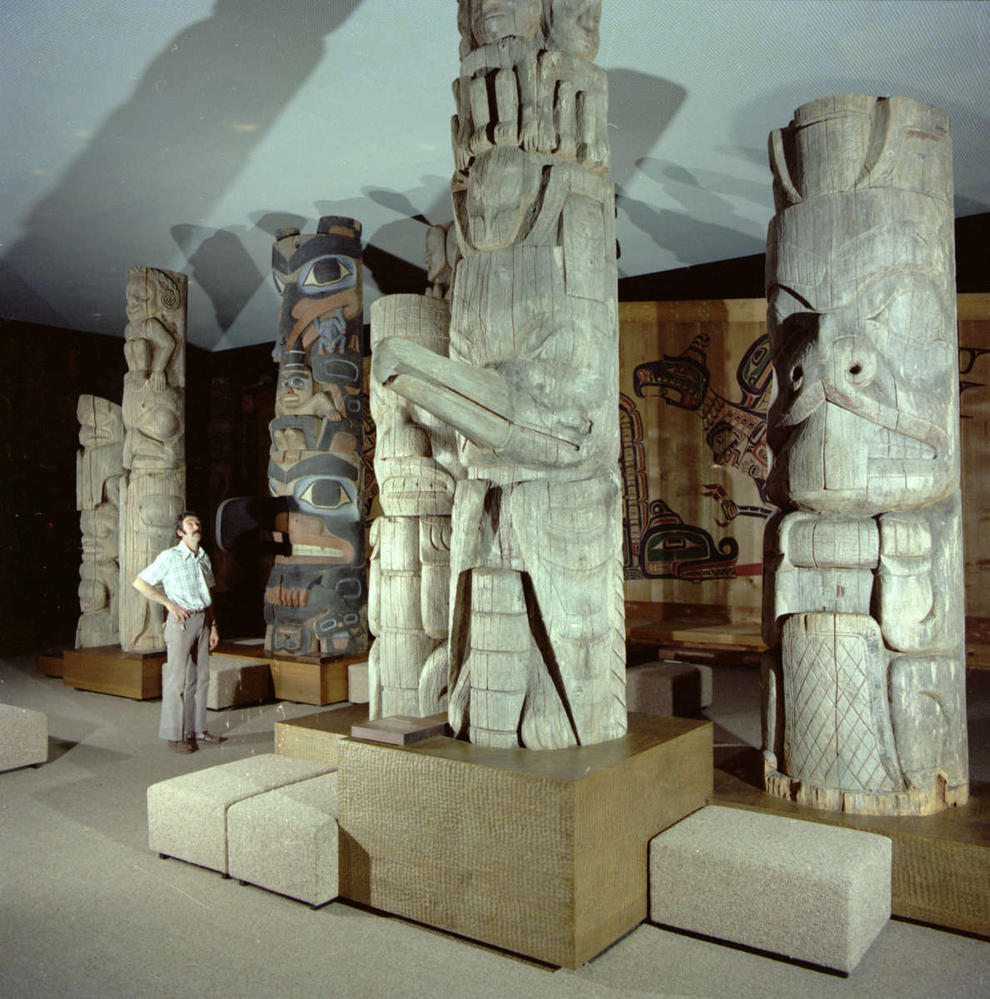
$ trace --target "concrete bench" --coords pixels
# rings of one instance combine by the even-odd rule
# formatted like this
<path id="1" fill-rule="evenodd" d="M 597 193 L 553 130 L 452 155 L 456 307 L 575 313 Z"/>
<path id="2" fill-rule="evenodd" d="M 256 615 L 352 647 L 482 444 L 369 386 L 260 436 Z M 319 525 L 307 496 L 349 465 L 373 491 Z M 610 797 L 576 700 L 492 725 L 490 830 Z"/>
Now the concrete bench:
<path id="1" fill-rule="evenodd" d="M 5 771 L 46 762 L 48 758 L 48 741 L 47 716 L 39 711 L 0 703 L 0 771 Z"/>
<path id="2" fill-rule="evenodd" d="M 348 701 L 357 704 L 365 704 L 369 702 L 369 666 L 368 661 L 348 664 Z"/>
<path id="3" fill-rule="evenodd" d="M 272 701 L 274 697 L 271 669 L 268 663 L 242 657 L 223 654 L 210 654 L 210 681 L 207 704 L 208 709 L 218 710 Z"/>
<path id="4" fill-rule="evenodd" d="M 337 773 L 333 772 L 263 793 L 236 803 L 229 808 L 227 822 L 227 845 L 229 874 L 243 883 L 249 883 L 317 907 L 335 898 L 338 893 Z"/>
<path id="5" fill-rule="evenodd" d="M 891 841 L 882 835 L 727 807 L 706 806 L 654 838 L 649 845 L 650 919 L 655 922 L 849 973 L 854 968 L 889 919 L 891 891 Z"/>
<path id="6" fill-rule="evenodd" d="M 173 857 L 219 871 L 228 874 L 227 823 L 229 809 L 237 803 L 266 792 L 328 773 L 334 768 L 325 765 L 274 754 L 262 754 L 186 774 L 153 784 L 147 790 L 149 847 L 163 856 Z"/>
<path id="7" fill-rule="evenodd" d="M 659 716 L 693 717 L 704 707 L 710 706 L 712 702 L 712 670 L 709 666 L 662 660 L 628 666 L 626 672 L 626 696 L 627 710 Z"/>

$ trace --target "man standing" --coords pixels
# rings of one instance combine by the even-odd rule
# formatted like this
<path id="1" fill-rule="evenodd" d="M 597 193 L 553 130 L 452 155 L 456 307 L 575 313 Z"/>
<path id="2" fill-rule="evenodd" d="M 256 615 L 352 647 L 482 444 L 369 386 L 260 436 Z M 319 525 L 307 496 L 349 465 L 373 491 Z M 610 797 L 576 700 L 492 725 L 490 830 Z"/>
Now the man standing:
<path id="1" fill-rule="evenodd" d="M 223 739 L 206 731 L 206 716 L 209 681 L 209 653 L 220 642 L 209 589 L 215 584 L 209 557 L 200 546 L 202 531 L 200 518 L 192 511 L 184 511 L 176 517 L 175 530 L 179 541 L 175 546 L 164 551 L 133 580 L 133 587 L 149 600 L 162 604 L 168 612 L 164 633 L 168 658 L 163 672 L 160 738 L 166 739 L 174 752 L 187 753 L 197 750 L 197 742 L 220 743 Z M 161 583 L 164 593 L 156 588 Z"/>

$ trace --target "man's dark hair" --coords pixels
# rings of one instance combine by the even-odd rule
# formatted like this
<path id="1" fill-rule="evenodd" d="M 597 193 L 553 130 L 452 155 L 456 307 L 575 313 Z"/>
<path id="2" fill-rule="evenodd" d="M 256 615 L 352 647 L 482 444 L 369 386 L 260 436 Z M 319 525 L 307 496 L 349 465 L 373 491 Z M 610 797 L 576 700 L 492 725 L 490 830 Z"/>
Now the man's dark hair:
<path id="1" fill-rule="evenodd" d="M 174 529 L 177 536 L 182 529 L 184 519 L 191 516 L 196 518 L 202 520 L 195 511 L 187 510 L 179 513 L 176 517 L 174 523 Z"/>

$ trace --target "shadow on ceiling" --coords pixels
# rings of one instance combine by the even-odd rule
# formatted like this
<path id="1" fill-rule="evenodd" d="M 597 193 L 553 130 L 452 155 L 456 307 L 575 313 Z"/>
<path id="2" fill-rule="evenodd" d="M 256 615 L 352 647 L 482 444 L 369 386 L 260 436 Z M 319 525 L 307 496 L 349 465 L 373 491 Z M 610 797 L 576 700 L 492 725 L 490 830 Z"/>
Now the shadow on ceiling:
<path id="1" fill-rule="evenodd" d="M 24 234 L 4 256 L 0 270 L 0 301 L 15 303 L 27 284 L 45 298 L 45 289 L 55 290 L 58 274 L 74 273 L 75 316 L 97 316 L 105 309 L 107 275 L 119 275 L 119 307 L 97 327 L 124 329 L 124 274 L 128 266 L 163 266 L 162 262 L 145 260 L 149 228 L 176 215 L 182 204 L 194 204 L 203 213 L 223 195 L 249 155 L 322 58 L 325 38 L 337 29 L 360 4 L 361 0 L 314 1 L 294 4 L 288 17 L 285 6 L 264 0 L 217 0 L 210 17 L 179 31 L 148 66 L 128 100 L 111 112 L 83 153 L 63 173 L 55 186 L 26 214 Z M 218 324 L 228 322 L 246 285 L 238 237 L 233 234 L 206 233 L 198 245 L 185 230 L 178 235 L 211 283 Z M 217 300 L 219 275 L 227 255 L 243 286 Z M 76 234 L 88 232 L 94 237 L 81 247 Z"/>

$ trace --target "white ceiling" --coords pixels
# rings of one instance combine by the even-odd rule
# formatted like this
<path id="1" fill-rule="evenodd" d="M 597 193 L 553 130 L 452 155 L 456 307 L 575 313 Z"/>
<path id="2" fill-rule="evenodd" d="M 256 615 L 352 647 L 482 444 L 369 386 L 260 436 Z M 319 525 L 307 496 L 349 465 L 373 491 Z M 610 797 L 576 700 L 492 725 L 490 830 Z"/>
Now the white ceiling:
<path id="1" fill-rule="evenodd" d="M 369 252 L 364 307 L 380 294 L 373 272 L 392 256 L 422 267 L 425 224 L 449 220 L 451 82 L 458 72 L 455 0 L 5 0 L 0 9 L 4 56 L 0 64 L 0 314 L 8 318 L 120 336 L 124 325 L 124 271 L 135 264 L 181 270 L 190 275 L 189 341 L 213 351 L 274 340 L 280 300 L 268 276 L 272 233 L 285 224 L 311 232 L 321 214 L 350 215 L 362 221 Z M 944 107 L 953 118 L 957 216 L 990 211 L 990 3 L 978 0 L 604 0 L 599 65 L 609 71 L 613 176 L 619 195 L 620 275 L 635 275 L 762 252 L 772 206 L 765 142 L 770 129 L 786 125 L 794 108 L 815 97 L 848 91 L 911 96 Z"/>

